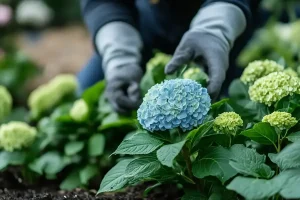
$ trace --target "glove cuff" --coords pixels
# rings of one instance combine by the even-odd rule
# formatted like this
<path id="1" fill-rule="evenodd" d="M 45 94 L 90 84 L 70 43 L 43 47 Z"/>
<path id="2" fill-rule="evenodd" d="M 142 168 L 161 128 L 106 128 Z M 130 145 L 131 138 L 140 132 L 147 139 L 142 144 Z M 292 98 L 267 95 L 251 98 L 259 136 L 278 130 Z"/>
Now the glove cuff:
<path id="1" fill-rule="evenodd" d="M 246 28 L 246 18 L 243 12 L 239 7 L 234 5 L 230 3 L 220 2 L 216 2 L 202 8 L 199 11 L 192 21 L 190 27 L 190 31 L 201 32 L 205 32 L 215 36 L 219 38 L 226 43 L 229 49 L 231 49 L 236 39 L 239 35 L 243 33 Z"/>
<path id="2" fill-rule="evenodd" d="M 106 75 L 108 70 L 110 74 L 114 70 L 115 66 L 139 65 L 141 58 L 141 52 L 143 44 L 142 45 L 142 40 L 138 32 L 135 28 L 128 24 L 124 22 L 112 22 L 103 26 L 98 32 L 96 36 L 96 41 L 95 39 L 97 49 L 102 57 L 102 67 Z"/>

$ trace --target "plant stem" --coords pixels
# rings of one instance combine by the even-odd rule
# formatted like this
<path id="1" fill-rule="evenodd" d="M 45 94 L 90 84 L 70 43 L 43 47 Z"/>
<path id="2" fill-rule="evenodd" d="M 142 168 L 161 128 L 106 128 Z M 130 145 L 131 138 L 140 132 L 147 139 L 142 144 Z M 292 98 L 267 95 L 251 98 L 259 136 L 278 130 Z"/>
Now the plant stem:
<path id="1" fill-rule="evenodd" d="M 277 148 L 277 152 L 278 154 L 281 150 L 281 146 L 282 140 L 281 141 L 280 136 L 278 136 L 278 143 Z"/>
<path id="2" fill-rule="evenodd" d="M 189 150 L 185 147 L 183 147 L 182 152 L 184 158 L 186 163 L 188 174 L 190 179 L 191 178 L 193 181 L 192 166 L 192 165 L 188 151 Z"/>
<path id="3" fill-rule="evenodd" d="M 184 158 L 186 164 L 189 177 L 189 178 L 195 182 L 198 190 L 201 191 L 203 191 L 203 189 L 199 181 L 193 176 L 192 169 L 192 163 L 190 157 L 189 151 L 187 147 L 184 146 L 182 150 L 182 154 Z"/>

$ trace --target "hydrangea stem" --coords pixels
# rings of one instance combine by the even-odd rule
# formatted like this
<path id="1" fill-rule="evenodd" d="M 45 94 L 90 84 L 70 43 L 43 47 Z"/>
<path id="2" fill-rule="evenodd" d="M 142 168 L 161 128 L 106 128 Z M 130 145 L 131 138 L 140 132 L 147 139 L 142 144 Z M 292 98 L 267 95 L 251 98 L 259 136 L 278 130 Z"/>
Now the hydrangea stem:
<path id="1" fill-rule="evenodd" d="M 194 175 L 193 177 L 192 168 L 192 163 L 190 158 L 190 154 L 188 149 L 185 145 L 182 150 L 182 154 L 184 158 L 186 165 L 189 177 L 189 178 L 195 182 L 198 190 L 201 191 L 203 191 L 202 185 L 200 184 L 200 180 L 195 179 Z"/>

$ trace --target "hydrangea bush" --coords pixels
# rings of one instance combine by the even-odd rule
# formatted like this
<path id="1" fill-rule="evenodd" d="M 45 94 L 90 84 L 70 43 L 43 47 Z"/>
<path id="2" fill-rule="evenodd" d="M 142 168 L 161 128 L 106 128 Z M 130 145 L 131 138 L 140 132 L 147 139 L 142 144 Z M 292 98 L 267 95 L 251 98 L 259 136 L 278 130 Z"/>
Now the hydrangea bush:
<path id="1" fill-rule="evenodd" d="M 184 191 L 183 199 L 295 199 L 300 198 L 298 187 L 300 177 L 299 146 L 299 132 L 300 124 L 298 123 L 300 106 L 299 79 L 284 72 L 283 67 L 272 61 L 266 61 L 252 62 L 244 72 L 244 81 L 239 80 L 234 82 L 229 92 L 232 96 L 228 99 L 224 99 L 211 105 L 206 89 L 195 82 L 187 79 L 177 79 L 165 81 L 152 87 L 144 97 L 143 102 L 138 111 L 138 118 L 141 128 L 136 132 L 125 138 L 112 155 L 122 155 L 123 159 L 114 166 L 105 176 L 100 185 L 99 193 L 116 191 L 128 186 L 147 181 L 154 184 L 146 190 L 146 193 L 164 183 L 173 183 Z M 251 72 L 252 67 L 262 71 Z"/>

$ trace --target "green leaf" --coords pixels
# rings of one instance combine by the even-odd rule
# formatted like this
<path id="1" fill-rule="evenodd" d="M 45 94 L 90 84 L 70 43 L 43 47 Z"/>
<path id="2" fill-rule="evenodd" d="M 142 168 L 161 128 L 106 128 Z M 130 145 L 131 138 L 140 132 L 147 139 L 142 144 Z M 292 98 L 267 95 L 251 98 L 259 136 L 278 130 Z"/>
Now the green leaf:
<path id="1" fill-rule="evenodd" d="M 36 159 L 36 160 L 29 164 L 29 168 L 37 173 L 41 174 L 42 176 L 43 172 L 44 172 L 51 175 L 56 174 L 62 170 L 65 166 L 65 163 L 63 159 L 59 154 L 58 152 L 52 151 L 53 152 L 48 152 L 44 154 L 40 157 Z"/>
<path id="2" fill-rule="evenodd" d="M 266 199 L 276 194 L 279 190 L 281 186 L 282 185 L 277 185 L 274 181 L 270 180 L 260 179 L 251 178 L 243 177 L 240 176 L 235 178 L 231 182 L 227 187 L 227 189 L 232 190 L 243 196 L 244 198 L 249 199 Z"/>
<path id="3" fill-rule="evenodd" d="M 216 102 L 211 105 L 211 110 L 215 110 L 218 109 L 226 103 L 228 103 L 229 99 L 227 98 L 221 100 L 217 102 Z"/>
<path id="4" fill-rule="evenodd" d="M 296 108 L 299 108 L 300 104 L 300 95 L 298 94 L 293 94 L 293 95 L 282 98 L 279 102 L 276 103 L 275 107 L 277 111 L 286 112 L 292 113 Z"/>
<path id="5" fill-rule="evenodd" d="M 103 134 L 96 134 L 91 137 L 90 138 L 88 141 L 88 152 L 90 156 L 99 156 L 103 154 L 105 146 L 105 138 Z"/>
<path id="6" fill-rule="evenodd" d="M 186 141 L 183 141 L 178 143 L 165 145 L 161 147 L 161 148 L 157 150 L 157 157 L 158 159 L 161 163 L 162 164 L 166 166 L 171 167 L 173 166 L 173 162 L 176 157 L 180 152 Z"/>
<path id="7" fill-rule="evenodd" d="M 269 166 L 265 164 L 266 159 L 266 155 L 261 155 L 256 152 L 255 149 L 251 149 L 247 148 L 244 145 L 238 144 L 234 145 L 230 148 L 230 150 L 232 155 L 231 159 L 229 163 L 237 172 L 247 176 L 253 176 L 259 178 L 259 177 L 264 178 L 271 178 L 274 174 L 275 172 L 271 170 Z"/>
<path id="8" fill-rule="evenodd" d="M 199 127 L 198 128 L 191 131 L 190 131 L 186 137 L 187 143 L 188 144 L 190 148 L 192 148 L 198 144 L 202 137 L 206 135 L 212 128 L 213 124 L 213 120 L 211 121 L 209 121 L 203 124 Z"/>
<path id="9" fill-rule="evenodd" d="M 287 136 L 287 139 L 292 142 L 300 142 L 300 131 L 292 133 Z"/>
<path id="10" fill-rule="evenodd" d="M 68 143 L 67 143 L 64 148 L 64 150 L 65 154 L 69 156 L 74 155 L 81 151 L 84 147 L 84 142 L 82 141 L 73 141 Z"/>
<path id="11" fill-rule="evenodd" d="M 81 183 L 78 171 L 76 171 L 71 173 L 63 180 L 63 181 L 60 185 L 60 189 L 65 190 L 72 190 L 82 185 L 81 184 Z"/>
<path id="12" fill-rule="evenodd" d="M 122 188 L 126 185 L 128 181 L 125 177 L 125 171 L 128 165 L 132 160 L 133 159 L 125 159 L 127 160 L 123 160 L 118 163 L 106 174 L 102 180 L 98 193 L 108 192 L 118 190 Z"/>
<path id="13" fill-rule="evenodd" d="M 153 175 L 159 171 L 161 167 L 161 164 L 158 159 L 154 156 L 148 156 L 148 155 L 143 157 L 132 160 L 128 165 L 125 172 L 125 177 L 128 178 L 132 179 L 137 180 L 149 179 Z"/>
<path id="14" fill-rule="evenodd" d="M 203 178 L 209 176 L 214 176 L 218 178 L 222 183 L 226 182 L 229 179 L 237 174 L 236 170 L 232 168 L 229 164 L 229 161 L 231 157 L 231 155 L 230 151 L 220 146 L 218 147 L 213 147 L 207 148 L 203 155 L 199 155 L 197 159 L 193 164 L 192 169 L 193 174 L 198 178 Z"/>
<path id="15" fill-rule="evenodd" d="M 90 179 L 97 175 L 98 174 L 98 170 L 99 170 L 97 166 L 95 165 L 88 165 L 86 166 L 82 169 L 81 169 L 79 173 L 80 181 L 82 184 L 87 185 Z"/>
<path id="16" fill-rule="evenodd" d="M 101 81 L 99 82 L 87 89 L 86 89 L 82 95 L 82 97 L 89 106 L 91 106 L 97 103 L 98 103 L 99 98 L 102 94 L 105 88 L 105 81 Z"/>
<path id="17" fill-rule="evenodd" d="M 276 154 L 269 153 L 269 157 L 273 163 L 277 164 L 280 168 L 282 170 L 284 170 L 292 168 L 296 168 L 300 167 L 300 143 L 292 143 L 284 148 L 280 153 Z"/>
<path id="18" fill-rule="evenodd" d="M 288 170 L 282 172 L 277 176 L 270 180 L 260 179 L 241 177 L 236 177 L 227 187 L 227 189 L 235 191 L 242 196 L 247 199 L 267 199 L 278 193 L 285 199 L 296 199 L 300 198 L 300 192 L 299 188 L 300 182 L 300 169 L 294 169 Z"/>
<path id="19" fill-rule="evenodd" d="M 184 196 L 180 199 L 183 200 L 207 200 L 208 198 L 206 197 L 198 191 L 194 190 L 190 191 L 185 192 Z"/>
<path id="20" fill-rule="evenodd" d="M 272 145 L 276 146 L 275 142 L 276 143 L 278 139 L 278 138 L 277 134 L 274 128 L 269 125 L 271 124 L 267 123 L 262 122 L 255 124 L 253 128 L 241 132 L 241 134 L 261 144 L 268 145 Z"/>
<path id="21" fill-rule="evenodd" d="M 5 168 L 10 165 L 23 165 L 25 163 L 26 155 L 24 152 L 21 152 L 17 151 L 13 152 L 1 151 L 0 154 L 0 170 L 1 170 Z"/>
<path id="22" fill-rule="evenodd" d="M 245 118 L 251 120 L 251 122 L 256 121 L 256 122 L 260 122 L 265 115 L 269 114 L 269 111 L 267 106 L 263 104 L 249 100 L 250 99 L 240 99 L 236 100 L 230 99 L 229 104 L 233 107 L 235 112 L 239 114 L 243 119 Z"/>
<path id="23" fill-rule="evenodd" d="M 242 83 L 240 79 L 236 79 L 232 81 L 229 87 L 229 88 L 228 92 L 230 97 L 236 99 L 247 99 L 249 98 L 248 89 L 249 89 L 248 86 L 243 83 Z"/>
<path id="24" fill-rule="evenodd" d="M 114 112 L 111 113 L 103 119 L 101 124 L 98 129 L 101 131 L 103 131 L 109 129 L 118 128 L 126 126 L 131 126 L 131 127 L 135 126 L 135 119 L 129 117 L 121 116 Z"/>
<path id="25" fill-rule="evenodd" d="M 118 146 L 117 150 L 112 154 L 124 154 L 133 155 L 144 154 L 148 154 L 154 151 L 163 144 L 163 142 L 155 138 L 149 134 L 142 131 L 134 135 L 128 139 L 122 141 L 122 143 Z"/>
<path id="26" fill-rule="evenodd" d="M 62 117 L 65 117 L 66 115 L 68 116 L 71 109 L 73 105 L 74 104 L 68 103 L 64 103 L 66 104 L 63 104 L 59 106 L 56 108 L 55 109 L 52 113 L 50 119 L 51 117 L 51 120 L 55 121 Z"/>
<path id="27" fill-rule="evenodd" d="M 300 182 L 300 169 L 294 169 L 292 170 L 288 170 L 283 172 L 277 177 L 276 182 L 281 183 L 282 185 L 282 187 L 280 191 L 280 195 L 286 199 L 299 199 L 300 197 L 300 192 L 299 188 Z"/>
<path id="28" fill-rule="evenodd" d="M 224 134 L 210 134 L 212 135 L 207 135 L 202 137 L 198 144 L 194 146 L 191 152 L 192 153 L 199 151 L 199 149 L 204 149 L 214 143 L 215 144 L 225 147 L 229 147 L 230 145 L 230 137 L 228 135 Z"/>

